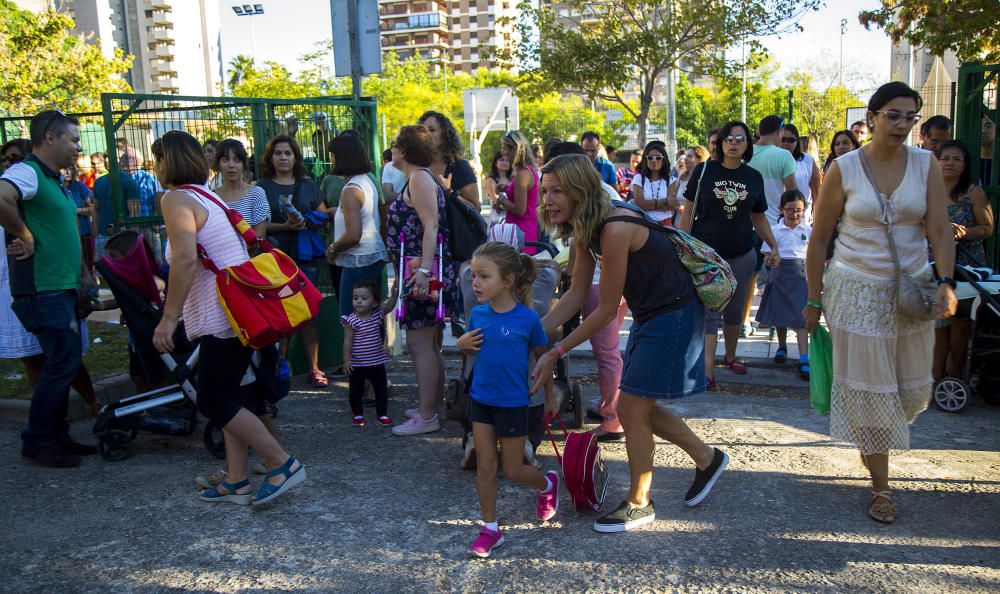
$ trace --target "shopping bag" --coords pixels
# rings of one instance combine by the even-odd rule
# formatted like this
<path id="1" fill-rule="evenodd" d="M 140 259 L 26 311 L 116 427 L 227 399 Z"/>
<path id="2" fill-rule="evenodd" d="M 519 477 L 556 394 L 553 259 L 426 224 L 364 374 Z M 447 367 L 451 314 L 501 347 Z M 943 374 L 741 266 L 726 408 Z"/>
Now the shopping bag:
<path id="1" fill-rule="evenodd" d="M 829 332 L 819 324 L 814 332 L 810 334 L 809 341 L 810 373 L 809 372 L 810 396 L 811 404 L 816 411 L 821 414 L 829 413 L 830 407 L 833 372 L 833 366 L 832 359 L 833 355 L 832 342 Z"/>

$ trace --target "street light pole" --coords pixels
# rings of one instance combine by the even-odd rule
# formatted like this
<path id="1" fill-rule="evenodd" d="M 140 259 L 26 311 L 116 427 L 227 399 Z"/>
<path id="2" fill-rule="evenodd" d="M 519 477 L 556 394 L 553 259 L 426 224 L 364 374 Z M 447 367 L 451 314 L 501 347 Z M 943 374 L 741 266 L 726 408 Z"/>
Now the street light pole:
<path id="1" fill-rule="evenodd" d="M 258 3 L 252 4 L 244 4 L 230 6 L 236 15 L 250 17 L 256 16 L 265 14 L 263 4 Z M 253 17 L 250 21 L 251 55 L 251 57 L 255 62 L 256 58 L 255 28 Z"/>
<path id="2" fill-rule="evenodd" d="M 843 42 L 844 36 L 847 31 L 847 26 L 848 22 L 846 18 L 842 18 L 840 25 L 840 57 L 839 80 L 839 84 L 842 89 L 843 87 L 843 71 L 844 67 L 843 56 Z"/>

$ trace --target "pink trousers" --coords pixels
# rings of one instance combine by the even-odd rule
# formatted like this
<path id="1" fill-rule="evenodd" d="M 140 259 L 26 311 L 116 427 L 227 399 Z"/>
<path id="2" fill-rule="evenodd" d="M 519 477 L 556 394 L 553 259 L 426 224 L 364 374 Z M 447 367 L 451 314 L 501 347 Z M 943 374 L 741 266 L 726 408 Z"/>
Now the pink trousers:
<path id="1" fill-rule="evenodd" d="M 593 353 L 598 369 L 598 383 L 601 397 L 598 412 L 604 419 L 600 428 L 609 432 L 619 432 L 623 430 L 617 414 L 620 381 L 623 369 L 623 362 L 619 346 L 619 331 L 628 308 L 623 298 L 619 305 L 616 317 L 613 321 L 590 338 Z M 592 285 L 588 299 L 583 309 L 583 314 L 585 318 L 597 309 L 599 302 L 599 285 Z"/>

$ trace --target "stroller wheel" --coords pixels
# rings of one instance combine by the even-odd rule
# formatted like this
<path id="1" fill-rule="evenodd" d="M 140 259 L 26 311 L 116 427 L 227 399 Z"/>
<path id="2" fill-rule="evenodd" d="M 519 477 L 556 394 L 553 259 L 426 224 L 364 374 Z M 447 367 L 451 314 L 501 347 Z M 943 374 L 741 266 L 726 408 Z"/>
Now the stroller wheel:
<path id="1" fill-rule="evenodd" d="M 113 462 L 121 461 L 127 459 L 132 454 L 132 445 L 129 433 L 121 430 L 113 429 L 101 434 L 98 444 L 98 448 L 99 452 L 104 459 Z"/>
<path id="2" fill-rule="evenodd" d="M 933 398 L 936 405 L 943 410 L 947 412 L 957 412 L 963 409 L 967 404 L 971 395 L 971 388 L 963 381 L 958 378 L 944 378 L 935 383 L 933 390 Z"/>
<path id="3" fill-rule="evenodd" d="M 215 457 L 221 459 L 225 459 L 226 453 L 224 438 L 221 428 L 217 427 L 210 421 L 206 421 L 203 432 L 203 442 L 207 450 Z"/>
<path id="4" fill-rule="evenodd" d="M 582 385 L 576 382 L 572 382 L 571 387 L 572 395 L 571 406 L 574 414 L 573 421 L 573 428 L 582 428 L 584 425 L 585 408 L 584 404 L 583 389 Z"/>

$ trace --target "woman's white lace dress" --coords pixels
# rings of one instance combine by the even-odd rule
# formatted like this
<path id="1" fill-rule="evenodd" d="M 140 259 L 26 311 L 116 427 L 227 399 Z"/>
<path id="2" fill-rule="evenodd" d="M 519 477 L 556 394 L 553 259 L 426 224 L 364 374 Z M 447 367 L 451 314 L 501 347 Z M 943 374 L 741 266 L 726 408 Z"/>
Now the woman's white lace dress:
<path id="1" fill-rule="evenodd" d="M 864 455 L 909 449 L 909 425 L 928 405 L 933 383 L 931 372 L 934 334 L 932 322 L 901 316 L 897 311 L 897 283 L 879 199 L 865 175 L 859 159 L 859 151 L 853 151 L 836 159 L 842 174 L 846 199 L 833 258 L 824 278 L 824 312 L 833 340 L 833 382 L 831 398 L 831 435 L 834 440 L 856 443 Z M 924 220 L 931 152 L 907 146 L 907 166 L 902 182 L 889 198 L 886 216 L 892 216 L 895 242 L 903 272 L 912 272 L 928 266 Z"/>

